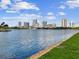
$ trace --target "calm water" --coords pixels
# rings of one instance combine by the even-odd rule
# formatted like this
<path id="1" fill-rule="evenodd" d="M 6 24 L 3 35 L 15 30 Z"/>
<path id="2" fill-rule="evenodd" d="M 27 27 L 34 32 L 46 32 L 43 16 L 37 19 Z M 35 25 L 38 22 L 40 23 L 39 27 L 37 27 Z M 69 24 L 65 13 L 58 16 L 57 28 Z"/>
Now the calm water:
<path id="1" fill-rule="evenodd" d="M 68 38 L 77 32 L 76 30 L 13 30 L 10 32 L 0 32 L 0 59 L 26 59 L 26 57 L 27 57 L 34 54 L 35 53 L 41 50 L 46 48 L 47 47 L 53 44 L 57 44 L 58 42 Z"/>

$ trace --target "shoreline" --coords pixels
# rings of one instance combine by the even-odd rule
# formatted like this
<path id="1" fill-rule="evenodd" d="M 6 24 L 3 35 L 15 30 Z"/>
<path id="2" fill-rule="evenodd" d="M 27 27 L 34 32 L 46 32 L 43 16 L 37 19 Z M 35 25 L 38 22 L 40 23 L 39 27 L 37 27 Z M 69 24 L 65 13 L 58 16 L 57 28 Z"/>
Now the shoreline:
<path id="1" fill-rule="evenodd" d="M 33 55 L 28 58 L 30 59 L 37 59 L 44 55 L 44 54 L 48 53 L 48 52 L 61 44 L 67 40 L 63 40 L 61 41 L 60 41 L 56 44 L 52 45 L 47 48 L 45 48 L 45 49 L 40 51 Z M 76 34 L 77 33 L 74 34 L 70 37 L 68 38 L 70 38 Z"/>
<path id="2" fill-rule="evenodd" d="M 31 58 L 28 59 L 37 59 L 51 50 L 56 47 L 63 43 L 63 42 L 67 40 L 63 40 L 63 41 L 58 42 L 58 44 L 53 44 L 55 45 L 49 46 L 50 47 L 43 49 L 45 50 L 40 51 L 37 53 L 29 57 Z"/>

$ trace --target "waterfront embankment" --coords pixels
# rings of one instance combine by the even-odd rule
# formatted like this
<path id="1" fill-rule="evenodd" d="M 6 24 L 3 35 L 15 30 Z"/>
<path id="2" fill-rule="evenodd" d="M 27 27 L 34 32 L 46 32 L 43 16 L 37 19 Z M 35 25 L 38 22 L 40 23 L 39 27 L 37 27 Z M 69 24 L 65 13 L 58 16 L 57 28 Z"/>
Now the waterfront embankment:
<path id="1" fill-rule="evenodd" d="M 37 59 L 79 59 L 79 33 L 76 34 L 66 41 L 61 44 L 50 51 L 39 58 Z"/>
<path id="2" fill-rule="evenodd" d="M 78 37 L 76 37 L 74 38 L 74 36 L 67 40 L 65 40 L 58 42 L 58 44 L 53 45 L 41 51 L 40 51 L 37 53 L 31 56 L 30 59 L 56 59 L 56 58 L 53 58 L 52 56 L 57 57 L 58 56 L 58 54 L 61 54 L 61 51 L 58 52 L 57 56 L 56 56 L 57 51 L 56 50 L 58 50 L 58 48 L 62 47 L 63 48 L 63 46 L 60 45 L 64 44 L 65 42 L 72 41 L 73 39 L 72 38 L 74 38 L 75 39 L 76 38 L 77 39 Z M 76 34 L 75 36 L 77 35 L 79 35 L 79 34 Z M 55 50 L 55 52 L 53 50 Z M 71 39 L 72 39 L 72 40 Z M 56 48 L 57 48 L 57 49 Z M 55 50 L 56 49 L 56 50 Z M 54 52 L 54 53 L 53 52 Z M 60 52 L 60 53 L 59 53 Z M 62 52 L 63 53 L 63 52 Z M 55 53 L 55 54 L 54 53 Z M 57 59 L 58 59 L 58 58 Z"/>

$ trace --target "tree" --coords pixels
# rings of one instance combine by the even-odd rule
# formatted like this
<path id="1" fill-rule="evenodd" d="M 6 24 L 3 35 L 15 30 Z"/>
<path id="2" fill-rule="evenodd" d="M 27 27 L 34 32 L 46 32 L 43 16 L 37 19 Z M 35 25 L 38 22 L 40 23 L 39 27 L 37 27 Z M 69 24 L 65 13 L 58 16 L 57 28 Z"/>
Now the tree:
<path id="1" fill-rule="evenodd" d="M 8 27 L 8 24 L 5 24 L 4 27 Z"/>
<path id="2" fill-rule="evenodd" d="M 2 21 L 1 26 L 4 26 L 5 24 L 5 22 L 3 22 Z"/>
<path id="3" fill-rule="evenodd" d="M 5 24 L 5 22 L 2 22 L 0 26 L 0 28 L 5 29 L 9 28 L 8 27 L 8 24 Z"/>

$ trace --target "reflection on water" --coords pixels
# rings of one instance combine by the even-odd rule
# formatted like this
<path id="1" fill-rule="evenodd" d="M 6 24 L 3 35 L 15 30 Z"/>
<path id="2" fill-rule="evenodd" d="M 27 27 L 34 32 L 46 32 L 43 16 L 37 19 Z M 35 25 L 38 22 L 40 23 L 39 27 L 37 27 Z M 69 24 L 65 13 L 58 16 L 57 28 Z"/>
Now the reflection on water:
<path id="1" fill-rule="evenodd" d="M 51 45 L 55 44 L 60 41 L 66 39 L 67 39 L 78 31 L 75 30 L 14 30 L 10 32 L 0 32 L 0 58 L 3 59 L 24 59 L 29 56 L 47 47 Z"/>

